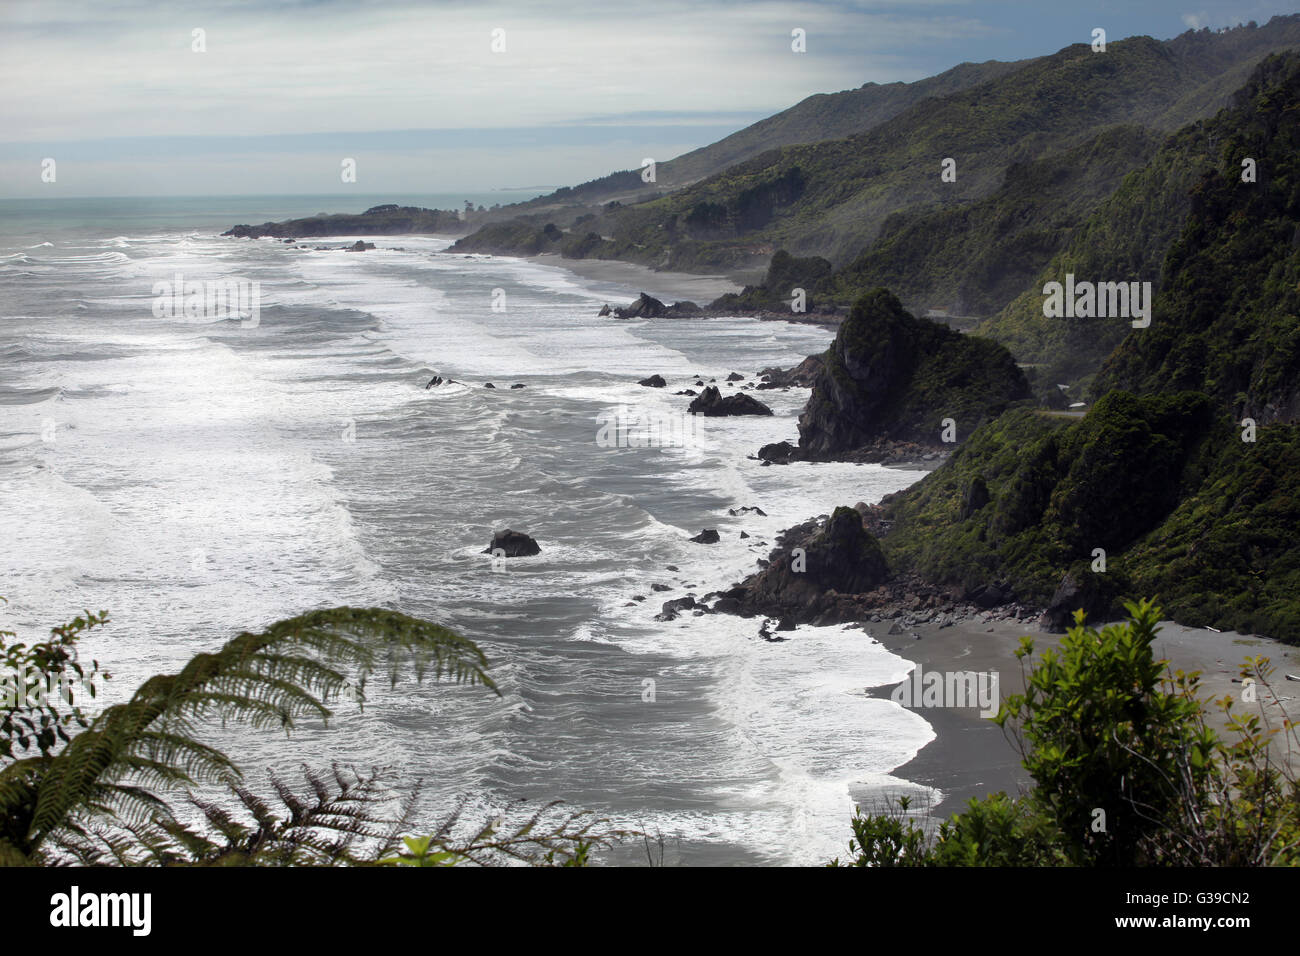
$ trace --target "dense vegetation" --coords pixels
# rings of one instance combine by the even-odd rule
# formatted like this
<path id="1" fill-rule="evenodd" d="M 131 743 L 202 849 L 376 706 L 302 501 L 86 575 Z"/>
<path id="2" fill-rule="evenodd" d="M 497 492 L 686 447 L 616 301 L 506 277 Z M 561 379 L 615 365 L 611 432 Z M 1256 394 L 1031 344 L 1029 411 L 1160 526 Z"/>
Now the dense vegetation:
<path id="1" fill-rule="evenodd" d="M 978 430 L 943 467 L 912 488 L 885 499 L 883 506 L 892 526 L 881 542 L 892 571 L 915 570 L 931 580 L 969 591 L 993 581 L 1004 582 L 1020 600 L 1050 606 L 1066 577 L 1071 583 L 1062 596 L 1094 615 L 1114 615 L 1126 594 L 1154 593 L 1177 620 L 1300 641 L 1300 558 L 1294 550 L 1294 529 L 1300 519 L 1300 426 L 1279 424 L 1261 428 L 1252 443 L 1199 392 L 1142 397 L 1112 391 L 1082 419 L 1074 420 L 1027 409 L 1015 409 Z"/>
<path id="2" fill-rule="evenodd" d="M 1191 192 L 1191 212 L 1168 256 L 1162 291 L 1156 302 L 1152 328 L 1131 332 L 1107 362 L 1096 389 L 1125 388 L 1146 392 L 1189 387 L 1208 393 L 1239 417 L 1250 417 L 1263 422 L 1294 419 L 1300 411 L 1300 122 L 1300 55 L 1270 57 L 1239 95 L 1240 105 L 1214 124 L 1214 165 L 1205 171 Z M 1244 160 L 1255 160 L 1255 181 L 1245 181 Z"/>
<path id="3" fill-rule="evenodd" d="M 644 202 L 627 201 L 571 209 L 570 215 L 594 217 L 583 230 L 610 237 L 587 250 L 592 257 L 626 259 L 660 267 L 700 271 L 753 269 L 781 247 L 798 256 L 820 255 L 842 267 L 866 251 L 891 213 L 974 203 L 999 190 L 1011 168 L 1081 146 L 1111 127 L 1123 124 L 1168 132 L 1217 110 L 1262 56 L 1300 42 L 1300 17 L 1278 17 L 1262 28 L 1249 27 L 1217 34 L 1191 32 L 1166 43 L 1142 37 L 1111 43 L 1103 55 L 1080 43 L 960 90 L 914 103 L 884 122 L 845 138 L 779 146 L 732 163 L 697 182 Z M 552 205 L 521 211 L 538 225 L 550 220 L 568 228 Z M 940 161 L 947 156 L 957 160 L 956 182 L 941 182 Z M 1096 187 L 1083 179 L 1083 194 Z"/>
<path id="4" fill-rule="evenodd" d="M 1287 316 L 1295 316 L 1294 268 L 1297 165 L 1295 110 L 1300 103 L 1295 54 L 1269 58 L 1234 98 L 1233 105 L 1212 119 L 1179 130 L 1144 168 L 1130 175 L 1021 295 L 998 316 L 978 326 L 978 331 L 1007 345 L 1021 361 L 1045 364 L 1044 377 L 1051 381 L 1087 381 L 1122 341 L 1123 346 L 1096 393 L 1114 386 L 1146 391 L 1162 388 L 1203 388 L 1230 402 L 1250 386 L 1254 367 L 1260 360 L 1276 363 L 1261 375 L 1276 387 L 1292 335 Z M 1157 294 L 1153 327 L 1135 332 L 1123 319 L 1066 321 L 1044 317 L 1042 289 L 1047 281 L 1061 281 L 1068 272 L 1087 280 L 1152 281 Z M 1267 315 L 1268 327 L 1240 355 L 1231 343 L 1242 338 L 1242 325 Z M 1256 159 L 1259 182 L 1242 183 L 1244 158 Z M 1207 389 L 1226 365 L 1238 366 Z M 1227 288 L 1235 289 L 1232 302 L 1224 298 Z M 1261 405 L 1278 397 L 1275 390 Z M 1283 355 L 1267 355 L 1278 347 Z"/>
<path id="5" fill-rule="evenodd" d="M 564 187 L 550 194 L 511 207 L 511 213 L 533 216 L 612 201 L 648 200 L 716 174 L 728 167 L 780 147 L 836 139 L 866 132 L 929 97 L 946 96 L 1018 70 L 1029 61 L 963 63 L 943 73 L 910 83 L 866 84 L 856 89 L 810 96 L 790 108 L 763 119 L 713 143 L 670 160 L 657 163 L 654 183 L 645 183 L 639 170 L 624 170 L 572 187 Z"/>
<path id="6" fill-rule="evenodd" d="M 799 421 L 800 449 L 808 457 L 834 457 L 878 439 L 910 441 L 934 445 L 957 440 L 1013 403 L 1029 397 L 1027 381 L 1007 351 L 993 341 L 962 334 L 940 324 L 910 315 L 890 292 L 880 288 L 860 298 L 837 332 Z M 950 420 L 951 437 L 944 438 L 945 418 Z"/>
<path id="7" fill-rule="evenodd" d="M 846 302 L 877 286 L 889 287 L 912 310 L 941 310 L 956 316 L 986 316 L 998 312 L 1031 284 L 1072 233 L 1117 186 L 1126 173 L 1147 162 L 1159 144 L 1159 135 L 1136 126 L 1112 126 L 1079 146 L 1026 163 L 1012 163 L 996 193 L 973 203 L 903 211 L 887 218 L 877 241 L 815 290 L 835 302 Z"/>
<path id="8" fill-rule="evenodd" d="M 1170 673 L 1151 649 L 1162 613 L 1153 603 L 1128 604 L 1129 620 L 1100 630 L 1085 626 L 1081 614 L 1062 642 L 1060 653 L 1046 651 L 1028 673 L 1025 693 L 1008 697 L 994 719 L 1018 741 L 1034 786 L 1027 795 L 1012 798 L 1003 793 L 975 800 L 933 831 L 909 818 L 905 801 L 895 811 L 854 815 L 847 864 L 858 866 L 1247 866 L 1300 864 L 1300 785 L 1268 752 L 1276 737 L 1283 748 L 1300 743 L 1292 723 L 1270 726 L 1265 717 L 1237 709 L 1231 696 L 1218 703 L 1227 716 L 1228 741 L 1207 726 L 1196 674 Z M 1268 693 L 1271 669 L 1263 660 L 1248 660 L 1242 672 Z M 1034 652 L 1028 637 L 1017 653 L 1023 662 Z"/>
<path id="9" fill-rule="evenodd" d="M 1102 397 L 1081 421 L 1018 409 L 980 430 L 937 473 L 884 503 L 893 526 L 882 543 L 893 571 L 914 571 L 937 582 L 968 590 L 996 581 L 1022 600 L 1062 612 L 1067 600 L 1095 615 L 1114 615 L 1125 595 L 1154 593 L 1179 621 L 1300 640 L 1300 565 L 1293 533 L 1300 518 L 1300 446 L 1297 329 L 1300 313 L 1300 126 L 1300 56 L 1291 54 L 1266 60 L 1230 110 L 1173 138 L 1147 168 L 1128 181 L 1054 266 L 1088 275 L 1088 263 L 1141 268 L 1166 236 L 1170 245 L 1151 327 L 1110 332 L 1103 322 L 1040 320 L 1035 325 L 1052 374 L 1087 366 L 1123 338 L 1094 387 Z M 1256 159 L 1258 181 L 1242 181 L 1242 158 Z M 1190 178 L 1196 183 L 1186 200 L 1175 201 Z"/>

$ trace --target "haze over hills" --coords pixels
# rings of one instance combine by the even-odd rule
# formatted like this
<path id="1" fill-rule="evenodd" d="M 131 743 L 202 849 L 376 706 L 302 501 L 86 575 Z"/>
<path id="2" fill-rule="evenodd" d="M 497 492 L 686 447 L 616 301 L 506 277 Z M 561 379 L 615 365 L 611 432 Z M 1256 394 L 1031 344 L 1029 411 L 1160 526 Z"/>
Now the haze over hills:
<path id="1" fill-rule="evenodd" d="M 478 235 L 465 239 L 460 248 L 508 252 L 533 242 L 535 231 L 551 221 L 568 234 L 549 245 L 566 256 L 627 259 L 660 268 L 741 272 L 762 267 L 778 247 L 800 256 L 819 255 L 841 268 L 866 251 L 892 213 L 974 203 L 1001 188 L 1011 167 L 1078 147 L 1114 124 L 1137 125 L 1164 134 L 1217 111 L 1265 54 L 1300 44 L 1300 16 L 1276 17 L 1265 26 L 1186 34 L 1166 42 L 1142 36 L 1111 43 L 1102 54 L 1081 43 L 1000 72 L 985 64 L 963 78 L 978 80 L 968 87 L 913 103 L 872 128 L 845 138 L 776 147 L 652 201 L 599 206 L 585 198 L 608 194 L 595 184 L 553 194 L 545 207 L 517 207 L 522 217 L 506 225 L 499 215 Z M 837 94 L 820 110 L 827 114 L 853 111 L 856 101 L 848 94 Z M 765 129 L 783 130 L 787 122 L 757 125 L 728 139 L 749 143 Z M 940 160 L 956 159 L 956 182 L 940 181 Z M 640 175 L 631 170 L 608 179 L 636 188 Z M 807 100 L 796 109 L 808 113 L 818 104 Z"/>
<path id="2" fill-rule="evenodd" d="M 1005 62 L 964 63 L 935 76 L 913 82 L 869 83 L 855 89 L 809 96 L 798 104 L 713 143 L 656 165 L 655 183 L 644 183 L 640 170 L 625 170 L 573 187 L 563 189 L 515 206 L 511 209 L 539 211 L 571 205 L 574 200 L 595 204 L 615 199 L 625 202 L 638 198 L 648 199 L 712 176 L 725 168 L 776 148 L 845 137 L 868 131 L 926 98 L 949 95 L 1018 70 L 1032 60 Z"/>

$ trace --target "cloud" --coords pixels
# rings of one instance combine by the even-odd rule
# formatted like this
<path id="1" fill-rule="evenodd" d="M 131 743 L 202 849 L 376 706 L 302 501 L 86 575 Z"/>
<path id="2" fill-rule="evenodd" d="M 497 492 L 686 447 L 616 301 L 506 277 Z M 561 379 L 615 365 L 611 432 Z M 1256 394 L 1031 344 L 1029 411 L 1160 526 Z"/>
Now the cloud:
<path id="1" fill-rule="evenodd" d="M 192 9 L 101 0 L 66 4 L 21 4 L 0 9 L 0 84 L 17 94 L 0 99 L 0 125 L 12 140 L 40 142 L 122 135 L 247 135 L 338 130 L 508 126 L 579 122 L 590 116 L 698 111 L 703 93 L 713 110 L 768 115 L 814 92 L 855 87 L 870 80 L 916 79 L 935 71 L 934 51 L 957 50 L 990 29 L 951 3 L 932 3 L 901 13 L 897 4 L 670 0 L 624 5 L 578 0 L 563 7 L 539 3 L 374 4 L 328 0 L 263 6 L 219 2 Z M 808 31 L 808 53 L 792 53 L 789 34 L 795 26 Z M 193 29 L 205 30 L 206 53 L 191 50 Z M 504 30 L 505 52 L 490 49 L 493 29 Z"/>

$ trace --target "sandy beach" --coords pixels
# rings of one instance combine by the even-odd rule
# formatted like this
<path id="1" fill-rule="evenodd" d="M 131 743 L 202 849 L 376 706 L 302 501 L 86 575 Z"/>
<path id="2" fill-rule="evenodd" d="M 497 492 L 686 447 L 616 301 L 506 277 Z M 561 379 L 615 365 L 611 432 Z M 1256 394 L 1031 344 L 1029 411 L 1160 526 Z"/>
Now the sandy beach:
<path id="1" fill-rule="evenodd" d="M 934 707 L 917 711 L 932 725 L 937 737 L 907 763 L 895 769 L 893 775 L 940 789 L 944 797 L 932 809 L 940 819 L 960 810 L 969 799 L 1000 791 L 1015 794 L 1033 783 L 1023 769 L 1014 743 L 990 720 L 980 718 L 978 710 Z M 1236 704 L 1237 712 L 1265 712 L 1273 726 L 1280 726 L 1284 709 L 1295 719 L 1300 718 L 1300 684 L 1286 681 L 1282 673 L 1300 674 L 1300 648 L 1261 637 L 1187 627 L 1166 620 L 1155 642 L 1155 652 L 1175 670 L 1201 671 L 1201 700 L 1206 701 L 1210 724 L 1222 734 L 1225 721 L 1219 708 L 1207 702 L 1230 694 L 1240 700 L 1243 685 L 1238 681 L 1243 660 L 1249 656 L 1267 656 L 1277 669 L 1271 682 L 1276 698 L 1260 686 L 1256 705 Z M 1023 635 L 1034 638 L 1035 659 L 1049 647 L 1058 648 L 1061 635 L 1043 632 L 1031 618 L 1023 621 L 982 621 L 976 618 L 943 628 L 928 624 L 888 635 L 889 623 L 867 625 L 867 631 L 888 649 L 930 671 L 998 671 L 1001 699 L 1024 690 L 1022 669 L 1014 654 Z M 1300 765 L 1300 755 L 1277 738 L 1274 755 L 1288 762 L 1294 772 Z M 873 696 L 888 698 L 897 685 L 870 689 Z"/>
<path id="2" fill-rule="evenodd" d="M 533 261 L 565 269 L 582 277 L 625 287 L 628 291 L 627 300 L 608 303 L 612 306 L 625 306 L 642 291 L 667 303 L 684 300 L 704 305 L 729 292 L 741 292 L 743 287 L 726 276 L 657 271 L 641 265 L 615 260 L 587 259 L 569 259 L 553 253 L 543 253 L 529 258 Z"/>

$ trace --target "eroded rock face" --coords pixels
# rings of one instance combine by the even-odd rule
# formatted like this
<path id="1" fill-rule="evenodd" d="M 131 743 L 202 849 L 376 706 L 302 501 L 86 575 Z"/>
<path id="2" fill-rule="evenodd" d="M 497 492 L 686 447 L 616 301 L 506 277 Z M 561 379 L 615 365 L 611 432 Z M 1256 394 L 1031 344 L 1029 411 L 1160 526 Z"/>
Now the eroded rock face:
<path id="1" fill-rule="evenodd" d="M 1074 624 L 1073 614 L 1077 610 L 1082 609 L 1089 621 L 1103 620 L 1113 615 L 1115 602 L 1107 587 L 1099 585 L 1097 576 L 1072 570 L 1066 573 L 1040 619 L 1040 625 L 1049 632 L 1062 633 Z"/>
<path id="2" fill-rule="evenodd" d="M 691 402 L 688 408 L 689 413 L 712 417 L 746 415 L 773 415 L 772 409 L 748 395 L 741 393 L 731 394 L 724 399 L 716 386 L 707 386 L 700 395 Z"/>
<path id="3" fill-rule="evenodd" d="M 821 356 L 810 356 L 793 368 L 784 370 L 776 367 L 765 368 L 759 372 L 760 382 L 757 387 L 761 390 L 792 387 L 811 387 L 825 364 Z"/>
<path id="4" fill-rule="evenodd" d="M 495 533 L 491 543 L 482 553 L 512 557 L 532 556 L 540 553 L 541 549 L 536 540 L 524 533 L 507 529 Z"/>
<path id="5" fill-rule="evenodd" d="M 917 442 L 942 448 L 943 421 L 952 418 L 959 442 L 979 425 L 1001 413 L 1010 403 L 1030 397 L 1029 385 L 1008 351 L 993 341 L 965 335 L 931 321 L 912 317 L 889 291 L 880 289 L 861 297 L 841 327 L 814 380 L 812 394 L 799 420 L 800 450 L 805 458 L 828 460 L 882 439 Z"/>
<path id="6" fill-rule="evenodd" d="M 638 298 L 627 307 L 613 309 L 615 316 L 619 318 L 649 318 L 662 317 L 667 310 L 667 306 L 661 301 L 647 294 L 643 291 Z"/>
<path id="7" fill-rule="evenodd" d="M 763 446 L 759 449 L 758 458 L 765 462 L 780 464 L 785 464 L 798 458 L 798 448 L 786 440 L 778 443 L 771 443 Z"/>
<path id="8" fill-rule="evenodd" d="M 627 306 L 613 309 L 612 314 L 617 318 L 623 319 L 638 318 L 676 318 L 696 316 L 702 314 L 703 310 L 698 304 L 685 300 L 677 302 L 670 306 L 642 291 L 639 297 Z M 598 314 L 602 316 L 610 314 L 608 304 Z"/>
<path id="9" fill-rule="evenodd" d="M 838 507 L 821 527 L 811 526 L 792 529 L 784 535 L 777 550 L 772 552 L 767 567 L 727 595 L 738 599 L 742 608 L 753 613 L 773 614 L 774 609 L 793 620 L 812 620 L 835 608 L 838 596 L 864 594 L 877 588 L 888 579 L 888 568 L 879 544 L 863 525 L 862 516 L 852 508 Z"/>

